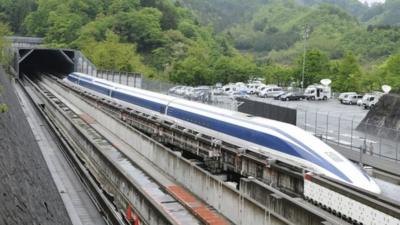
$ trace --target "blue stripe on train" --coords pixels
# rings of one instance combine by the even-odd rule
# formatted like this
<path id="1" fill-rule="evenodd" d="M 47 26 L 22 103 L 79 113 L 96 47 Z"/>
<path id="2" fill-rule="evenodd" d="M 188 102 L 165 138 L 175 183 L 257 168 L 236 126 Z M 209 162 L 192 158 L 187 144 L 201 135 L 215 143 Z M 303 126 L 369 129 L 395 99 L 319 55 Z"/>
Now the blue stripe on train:
<path id="1" fill-rule="evenodd" d="M 80 75 L 76 73 L 72 73 L 72 75 L 79 77 L 79 79 L 89 81 L 93 81 L 93 79 L 92 78 L 88 78 Z"/>
<path id="2" fill-rule="evenodd" d="M 287 142 L 275 136 L 233 124 L 211 118 L 172 107 L 168 107 L 167 115 L 192 123 L 229 135 L 250 142 L 272 149 L 279 151 L 283 153 L 304 159 L 322 167 L 326 169 L 346 181 L 352 183 L 350 179 L 334 166 L 323 158 L 310 153 L 301 148 L 297 146 Z"/>
<path id="3" fill-rule="evenodd" d="M 111 97 L 136 105 L 158 112 L 164 114 L 165 112 L 165 108 L 166 108 L 165 104 L 163 104 L 155 102 L 141 98 L 137 97 L 124 93 L 117 91 L 113 91 Z"/>
<path id="4" fill-rule="evenodd" d="M 78 83 L 78 79 L 72 76 L 68 76 L 67 79 L 74 83 Z"/>
<path id="5" fill-rule="evenodd" d="M 79 85 L 80 85 L 87 88 L 102 94 L 109 96 L 110 94 L 110 89 L 97 85 L 93 84 L 93 83 L 82 80 L 79 81 Z"/>

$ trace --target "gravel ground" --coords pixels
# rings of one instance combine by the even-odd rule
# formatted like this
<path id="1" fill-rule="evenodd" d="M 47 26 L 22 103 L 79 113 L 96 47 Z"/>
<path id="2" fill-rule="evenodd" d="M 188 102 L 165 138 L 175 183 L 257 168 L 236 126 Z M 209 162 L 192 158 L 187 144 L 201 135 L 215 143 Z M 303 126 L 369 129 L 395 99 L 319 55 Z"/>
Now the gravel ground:
<path id="1" fill-rule="evenodd" d="M 44 225 L 63 224 L 67 225 L 71 223 L 64 205 L 45 162 L 24 114 L 9 78 L 0 67 L 0 83 L 2 91 L 0 94 L 0 103 L 6 103 L 8 106 L 8 112 L 0 114 L 0 220 L 0 224 L 8 225 L 15 224 L 39 224 Z"/>

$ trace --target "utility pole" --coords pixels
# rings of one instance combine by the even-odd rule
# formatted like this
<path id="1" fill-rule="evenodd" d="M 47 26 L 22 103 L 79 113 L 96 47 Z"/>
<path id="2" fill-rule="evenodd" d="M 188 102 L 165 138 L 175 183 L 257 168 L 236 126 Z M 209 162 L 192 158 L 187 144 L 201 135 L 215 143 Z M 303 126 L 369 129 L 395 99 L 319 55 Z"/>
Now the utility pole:
<path id="1" fill-rule="evenodd" d="M 303 37 L 304 41 L 303 52 L 303 60 L 302 73 L 301 88 L 304 93 L 304 78 L 305 70 L 306 54 L 306 44 L 308 36 L 309 31 L 309 27 L 307 23 L 304 28 L 304 32 Z"/>

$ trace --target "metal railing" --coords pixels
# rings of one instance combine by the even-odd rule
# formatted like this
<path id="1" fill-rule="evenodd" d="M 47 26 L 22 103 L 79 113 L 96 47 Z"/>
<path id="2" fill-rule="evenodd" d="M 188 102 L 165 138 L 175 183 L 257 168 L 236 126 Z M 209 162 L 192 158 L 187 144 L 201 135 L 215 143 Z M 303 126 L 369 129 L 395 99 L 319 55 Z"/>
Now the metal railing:
<path id="1" fill-rule="evenodd" d="M 97 69 L 97 67 L 88 59 L 81 52 L 77 51 L 75 57 L 75 71 L 87 74 L 96 77 L 108 80 L 114 82 L 133 87 L 141 88 L 142 82 L 142 74 L 138 73 L 118 71 Z"/>
<path id="2" fill-rule="evenodd" d="M 400 130 L 379 126 L 372 124 L 365 123 L 360 119 L 355 117 L 351 118 L 345 117 L 341 115 L 337 116 L 326 112 L 315 112 L 297 109 L 297 126 L 302 128 L 318 137 L 322 140 L 330 144 L 346 147 L 355 151 L 361 151 L 362 153 L 371 155 L 396 161 L 400 160 L 400 152 L 399 146 Z"/>
<path id="3" fill-rule="evenodd" d="M 177 85 L 175 84 L 164 81 L 156 80 L 143 77 L 142 80 L 142 84 L 141 88 L 147 90 L 165 94 L 168 93 L 168 90 L 173 87 Z"/>
<path id="4" fill-rule="evenodd" d="M 117 83 L 133 87 L 140 88 L 142 87 L 142 74 L 138 73 L 126 72 L 107 70 L 97 70 L 95 74 L 93 76 L 111 81 Z"/>
<path id="5" fill-rule="evenodd" d="M 32 37 L 13 36 L 7 36 L 9 37 L 5 37 L 5 39 L 11 42 L 13 48 L 25 48 L 36 47 L 41 46 L 44 42 L 44 38 Z"/>

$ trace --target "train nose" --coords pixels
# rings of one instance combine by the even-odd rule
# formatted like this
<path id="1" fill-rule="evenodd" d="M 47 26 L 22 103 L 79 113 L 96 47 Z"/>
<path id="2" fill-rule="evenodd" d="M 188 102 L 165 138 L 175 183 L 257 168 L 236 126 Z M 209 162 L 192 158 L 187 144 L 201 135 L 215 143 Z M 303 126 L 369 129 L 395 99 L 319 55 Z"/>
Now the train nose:
<path id="1" fill-rule="evenodd" d="M 373 178 L 370 178 L 370 180 L 367 190 L 376 194 L 381 194 L 381 189 L 378 184 L 377 184 Z"/>

